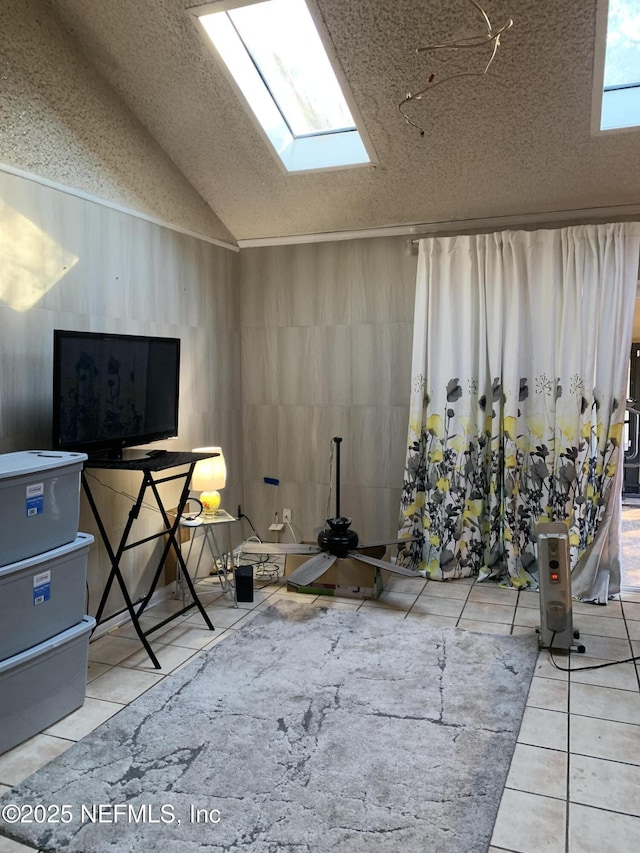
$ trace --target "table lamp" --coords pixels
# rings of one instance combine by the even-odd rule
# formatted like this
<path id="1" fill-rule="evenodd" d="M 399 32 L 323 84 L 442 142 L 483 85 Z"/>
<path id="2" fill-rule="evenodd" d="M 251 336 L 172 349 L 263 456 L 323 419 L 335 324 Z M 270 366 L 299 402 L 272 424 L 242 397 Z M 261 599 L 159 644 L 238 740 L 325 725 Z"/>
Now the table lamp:
<path id="1" fill-rule="evenodd" d="M 226 484 L 226 464 L 221 447 L 202 447 L 193 449 L 193 453 L 215 453 L 219 455 L 197 461 L 191 480 L 191 487 L 193 491 L 201 492 L 200 497 L 204 516 L 210 517 L 216 515 L 220 507 L 221 497 L 218 490 L 224 488 Z"/>

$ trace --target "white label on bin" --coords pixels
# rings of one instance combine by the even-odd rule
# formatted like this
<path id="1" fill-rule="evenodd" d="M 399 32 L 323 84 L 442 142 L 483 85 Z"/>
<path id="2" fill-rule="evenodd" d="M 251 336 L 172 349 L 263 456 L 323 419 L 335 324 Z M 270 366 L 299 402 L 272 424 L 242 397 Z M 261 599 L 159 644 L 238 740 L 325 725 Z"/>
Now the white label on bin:
<path id="1" fill-rule="evenodd" d="M 33 576 L 33 604 L 36 606 L 44 603 L 50 599 L 51 583 L 51 571 L 45 571 Z"/>
<path id="2" fill-rule="evenodd" d="M 26 514 L 28 518 L 43 513 L 44 505 L 44 483 L 38 483 L 36 484 L 31 484 L 26 487 Z"/>

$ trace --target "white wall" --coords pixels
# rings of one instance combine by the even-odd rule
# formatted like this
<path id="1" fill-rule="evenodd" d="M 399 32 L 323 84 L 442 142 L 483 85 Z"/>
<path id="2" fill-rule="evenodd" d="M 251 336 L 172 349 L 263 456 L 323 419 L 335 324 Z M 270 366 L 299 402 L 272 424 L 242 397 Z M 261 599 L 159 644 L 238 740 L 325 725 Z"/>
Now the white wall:
<path id="1" fill-rule="evenodd" d="M 376 238 L 368 239 L 250 249 L 241 251 L 242 313 L 242 352 L 245 494 L 245 510 L 263 536 L 281 508 L 292 508 L 294 525 L 305 539 L 315 538 L 313 529 L 323 525 L 328 512 L 330 443 L 333 436 L 342 436 L 342 513 L 350 517 L 363 542 L 397 535 L 408 424 L 416 256 L 408 251 L 406 238 Z M 280 479 L 278 487 L 263 483 L 264 476 Z"/>
<path id="2" fill-rule="evenodd" d="M 40 0 L 9 0 L 0 4 L 0 164 L 0 201 L 0 453 L 51 446 L 52 330 L 59 328 L 175 336 L 182 340 L 180 439 L 163 446 L 188 450 L 197 445 L 221 444 L 229 461 L 229 479 L 224 501 L 234 509 L 242 497 L 242 464 L 238 253 L 15 173 L 30 173 L 214 239 L 226 239 L 229 233 L 161 150 L 80 55 Z M 136 475 L 101 474 L 98 492 L 110 536 L 117 541 L 132 501 L 111 490 L 137 493 Z M 161 544 L 127 552 L 123 565 L 134 594 L 144 589 Z M 96 543 L 89 556 L 90 611 L 94 611 L 109 568 L 104 550 Z M 160 529 L 159 513 L 145 509 L 138 523 L 141 535 Z M 84 497 L 81 503 L 81 530 L 98 534 Z M 175 489 L 165 488 L 167 504 L 175 503 Z M 113 595 L 107 613 L 120 607 L 119 596 Z"/>
<path id="3" fill-rule="evenodd" d="M 52 333 L 55 328 L 169 336 L 181 338 L 180 438 L 157 446 L 186 450 L 206 444 L 221 444 L 228 458 L 230 475 L 225 497 L 235 507 L 242 497 L 242 455 L 241 440 L 239 300 L 237 253 L 16 176 L 0 171 L 0 330 L 0 452 L 51 447 Z M 110 489 L 136 494 L 140 475 L 93 471 L 106 486 L 98 488 L 97 495 L 114 543 L 127 519 L 130 501 Z M 127 552 L 124 562 L 132 590 L 143 589 L 160 545 Z M 89 572 L 92 606 L 109 569 L 104 549 L 98 544 L 90 552 Z M 161 528 L 159 512 L 144 510 L 137 525 L 140 537 Z M 80 528 L 97 536 L 97 530 L 83 496 Z M 168 506 L 176 505 L 176 488 L 164 488 Z M 117 595 L 110 609 L 117 608 Z"/>

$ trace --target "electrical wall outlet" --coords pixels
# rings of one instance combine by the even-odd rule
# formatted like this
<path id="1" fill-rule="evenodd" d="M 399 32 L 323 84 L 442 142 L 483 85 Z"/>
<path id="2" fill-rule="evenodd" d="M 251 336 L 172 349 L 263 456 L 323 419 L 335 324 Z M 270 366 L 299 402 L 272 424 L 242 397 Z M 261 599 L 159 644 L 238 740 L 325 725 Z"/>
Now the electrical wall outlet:
<path id="1" fill-rule="evenodd" d="M 285 508 L 284 507 L 282 516 L 284 524 L 285 523 L 291 523 L 291 518 L 292 512 L 290 508 Z"/>

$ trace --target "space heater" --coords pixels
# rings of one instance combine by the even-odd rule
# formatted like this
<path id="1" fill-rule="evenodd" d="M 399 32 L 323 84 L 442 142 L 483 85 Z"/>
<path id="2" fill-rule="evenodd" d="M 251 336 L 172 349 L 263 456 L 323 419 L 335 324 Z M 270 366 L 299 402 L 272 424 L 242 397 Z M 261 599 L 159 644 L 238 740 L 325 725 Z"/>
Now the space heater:
<path id="1" fill-rule="evenodd" d="M 579 634 L 573 627 L 571 584 L 571 577 L 568 527 L 562 523 L 539 523 L 536 528 L 538 549 L 538 575 L 540 599 L 540 610 L 539 647 L 567 654 L 572 650 L 584 653 L 584 647 L 576 644 Z"/>

